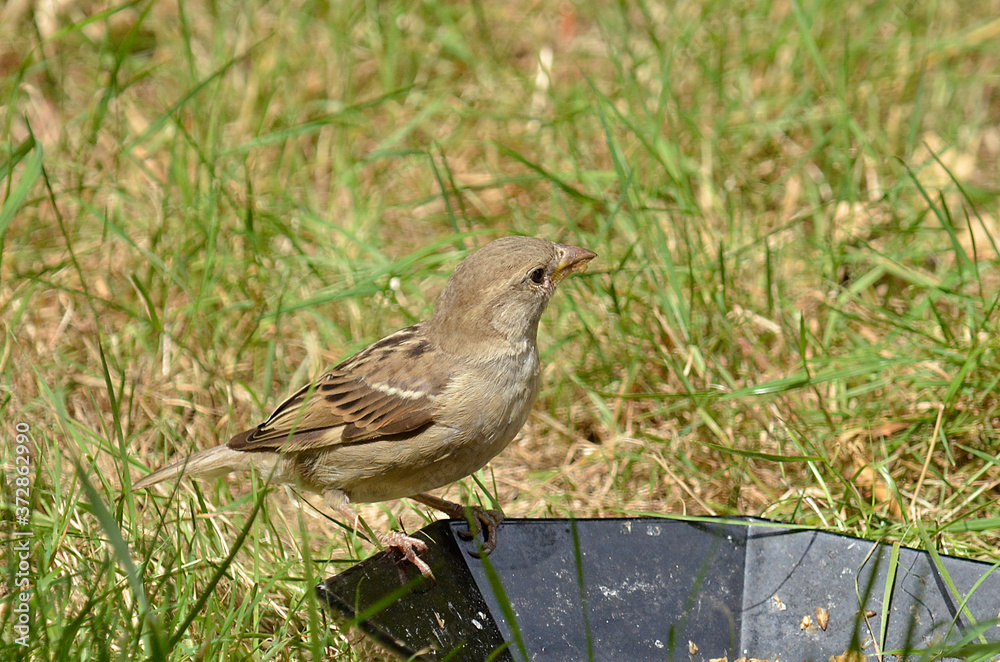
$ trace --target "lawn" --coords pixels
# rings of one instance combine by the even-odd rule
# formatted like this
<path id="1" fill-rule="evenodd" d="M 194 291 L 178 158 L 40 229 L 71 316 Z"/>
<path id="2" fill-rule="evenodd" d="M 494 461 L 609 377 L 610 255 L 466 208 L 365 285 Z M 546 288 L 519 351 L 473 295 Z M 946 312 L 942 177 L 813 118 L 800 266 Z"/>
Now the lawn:
<path id="1" fill-rule="evenodd" d="M 587 273 L 564 281 L 541 323 L 542 391 L 522 434 L 484 472 L 440 492 L 458 501 L 497 498 L 509 516 L 752 515 L 998 563 L 1000 547 L 1000 3 L 690 2 L 228 2 L 11 2 L 0 8 L 0 397 L 4 589 L 0 594 L 3 660 L 369 659 L 352 634 L 330 624 L 311 587 L 376 549 L 332 518 L 318 497 L 281 487 L 266 493 L 253 475 L 130 492 L 134 480 L 173 457 L 217 444 L 264 419 L 283 398 L 348 355 L 388 333 L 428 316 L 449 273 L 468 252 L 501 235 L 526 234 L 587 247 L 600 254 Z M 372 529 L 417 528 L 438 516 L 405 501 L 361 507 Z M 24 603 L 30 616 L 26 638 L 16 629 Z"/>

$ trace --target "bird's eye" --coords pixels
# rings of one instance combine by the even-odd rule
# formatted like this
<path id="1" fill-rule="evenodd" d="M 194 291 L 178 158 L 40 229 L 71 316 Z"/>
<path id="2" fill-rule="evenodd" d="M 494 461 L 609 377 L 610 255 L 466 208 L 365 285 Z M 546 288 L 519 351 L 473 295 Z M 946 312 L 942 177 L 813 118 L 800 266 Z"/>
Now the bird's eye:
<path id="1" fill-rule="evenodd" d="M 530 272 L 528 275 L 528 279 L 534 283 L 539 284 L 543 283 L 545 275 L 544 268 L 538 267 Z"/>

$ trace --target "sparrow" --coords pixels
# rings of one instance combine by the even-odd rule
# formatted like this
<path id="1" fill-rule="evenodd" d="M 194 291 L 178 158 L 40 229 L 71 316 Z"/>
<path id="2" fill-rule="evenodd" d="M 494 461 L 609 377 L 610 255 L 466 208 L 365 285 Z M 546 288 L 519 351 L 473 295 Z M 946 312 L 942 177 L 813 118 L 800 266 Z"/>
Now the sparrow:
<path id="1" fill-rule="evenodd" d="M 466 519 L 466 507 L 426 493 L 474 473 L 503 451 L 525 423 L 539 390 L 540 366 L 536 335 L 540 319 L 558 284 L 573 272 L 582 271 L 597 254 L 587 249 L 524 236 L 509 236 L 495 240 L 465 258 L 450 277 L 429 319 L 394 332 L 355 354 L 283 401 L 264 422 L 231 438 L 227 443 L 197 452 L 150 473 L 133 484 L 136 491 L 184 475 L 211 479 L 231 472 L 254 470 L 276 484 L 293 484 L 322 495 L 327 506 L 341 514 L 357 530 L 359 518 L 349 504 L 409 498 L 458 519 Z M 377 536 L 382 547 L 397 549 L 427 577 L 434 579 L 429 567 L 418 555 L 427 550 L 424 541 L 393 530 Z M 484 553 L 495 550 L 502 512 L 471 507 L 470 538 L 483 526 Z"/>

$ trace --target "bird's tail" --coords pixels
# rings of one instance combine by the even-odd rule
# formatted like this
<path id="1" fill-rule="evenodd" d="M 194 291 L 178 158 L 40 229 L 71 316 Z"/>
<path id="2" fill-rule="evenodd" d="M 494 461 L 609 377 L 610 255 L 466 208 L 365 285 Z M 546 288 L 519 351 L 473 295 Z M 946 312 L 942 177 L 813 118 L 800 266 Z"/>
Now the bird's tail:
<path id="1" fill-rule="evenodd" d="M 225 445 L 221 445 L 198 452 L 160 468 L 134 483 L 133 490 L 140 490 L 161 482 L 175 479 L 184 476 L 203 478 L 219 477 L 233 471 L 248 470 L 252 467 L 252 453 L 232 450 Z"/>

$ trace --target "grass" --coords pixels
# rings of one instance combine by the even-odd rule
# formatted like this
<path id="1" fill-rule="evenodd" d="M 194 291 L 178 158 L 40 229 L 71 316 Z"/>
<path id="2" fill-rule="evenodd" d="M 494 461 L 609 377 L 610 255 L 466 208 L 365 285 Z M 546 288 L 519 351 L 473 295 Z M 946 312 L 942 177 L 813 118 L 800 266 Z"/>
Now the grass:
<path id="1" fill-rule="evenodd" d="M 426 316 L 451 269 L 466 252 L 494 237 L 520 232 L 588 246 L 601 255 L 588 274 L 566 281 L 542 323 L 543 391 L 522 436 L 482 475 L 510 516 L 607 516 L 643 513 L 755 515 L 995 562 L 1000 560 L 1000 321 L 999 59 L 997 8 L 977 3 L 831 5 L 801 2 L 560 3 L 157 3 L 10 3 L 0 10 L 0 320 L 0 414 L 12 440 L 18 421 L 30 427 L 31 635 L 27 649 L 13 644 L 14 592 L 0 602 L 7 659 L 290 659 L 352 656 L 349 635 L 328 627 L 310 587 L 373 549 L 330 522 L 312 497 L 278 489 L 263 500 L 249 478 L 179 485 L 152 496 L 127 491 L 144 466 L 217 443 L 260 420 L 291 390 L 379 336 Z M 372 528 L 421 526 L 432 514 L 392 502 L 362 510 Z M 15 444 L 4 444 L 4 529 L 15 531 Z M 446 492 L 455 498 L 480 489 L 469 479 Z M 2 562 L 14 578 L 18 559 L 7 544 Z M 554 54 L 549 70 L 538 65 L 544 47 Z"/>

